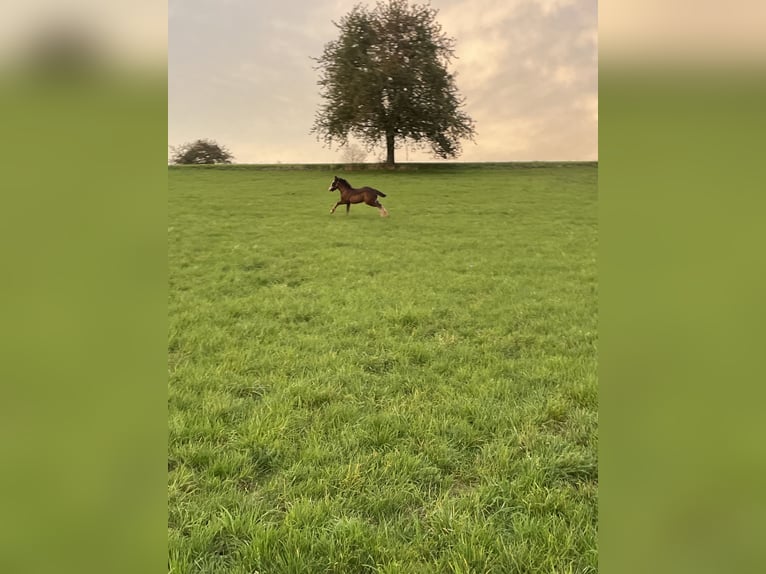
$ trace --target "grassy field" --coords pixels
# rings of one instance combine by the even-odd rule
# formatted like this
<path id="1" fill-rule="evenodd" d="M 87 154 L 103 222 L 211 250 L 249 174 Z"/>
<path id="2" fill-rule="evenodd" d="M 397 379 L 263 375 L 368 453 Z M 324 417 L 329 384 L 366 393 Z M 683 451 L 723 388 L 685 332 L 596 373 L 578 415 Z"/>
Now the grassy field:
<path id="1" fill-rule="evenodd" d="M 593 165 L 490 165 L 424 166 L 396 171 L 339 171 L 328 167 L 270 169 L 251 167 L 169 169 L 169 359 L 168 543 L 170 572 L 250 573 L 584 573 L 597 571 L 597 267 L 597 167 Z M 325 191 L 336 172 L 357 187 L 369 185 L 386 192 L 387 219 L 363 204 L 328 214 L 339 194 Z"/>

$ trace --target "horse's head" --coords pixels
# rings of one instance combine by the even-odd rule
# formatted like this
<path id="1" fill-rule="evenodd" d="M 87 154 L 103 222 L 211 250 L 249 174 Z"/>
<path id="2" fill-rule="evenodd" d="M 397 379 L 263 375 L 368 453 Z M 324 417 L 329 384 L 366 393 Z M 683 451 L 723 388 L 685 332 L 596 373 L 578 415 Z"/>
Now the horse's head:
<path id="1" fill-rule="evenodd" d="M 327 190 L 331 192 L 334 191 L 338 189 L 339 179 L 336 175 L 334 178 L 329 188 Z"/>

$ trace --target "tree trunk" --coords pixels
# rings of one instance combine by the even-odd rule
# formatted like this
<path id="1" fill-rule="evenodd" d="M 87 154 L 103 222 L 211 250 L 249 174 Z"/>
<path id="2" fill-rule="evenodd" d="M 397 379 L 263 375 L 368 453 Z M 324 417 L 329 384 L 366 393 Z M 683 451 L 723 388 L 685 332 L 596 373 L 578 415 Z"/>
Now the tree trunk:
<path id="1" fill-rule="evenodd" d="M 394 154 L 395 142 L 395 137 L 393 133 L 387 133 L 386 138 L 387 156 L 386 163 L 387 167 L 392 168 L 395 166 Z"/>

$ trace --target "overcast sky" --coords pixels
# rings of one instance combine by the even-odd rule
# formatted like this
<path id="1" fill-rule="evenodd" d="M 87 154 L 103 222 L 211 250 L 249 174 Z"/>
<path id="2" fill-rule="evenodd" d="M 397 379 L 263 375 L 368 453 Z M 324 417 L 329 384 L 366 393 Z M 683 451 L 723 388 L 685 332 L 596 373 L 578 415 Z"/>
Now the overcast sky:
<path id="1" fill-rule="evenodd" d="M 332 21 L 339 21 L 359 0 L 169 0 L 169 30 L 169 108 L 168 145 L 175 145 L 201 138 L 211 138 L 228 147 L 239 163 L 303 163 L 340 161 L 342 151 L 325 147 L 309 132 L 320 100 L 313 58 L 321 54 L 324 44 L 338 36 Z M 455 38 L 457 59 L 452 64 L 459 90 L 466 99 L 465 111 L 476 120 L 476 143 L 465 142 L 459 161 L 594 160 L 598 158 L 597 0 L 432 0 L 431 5 L 439 10 L 437 19 L 446 33 Z M 397 161 L 420 161 L 434 159 L 428 152 L 397 150 Z M 369 155 L 368 161 L 376 160 L 382 151 Z"/>

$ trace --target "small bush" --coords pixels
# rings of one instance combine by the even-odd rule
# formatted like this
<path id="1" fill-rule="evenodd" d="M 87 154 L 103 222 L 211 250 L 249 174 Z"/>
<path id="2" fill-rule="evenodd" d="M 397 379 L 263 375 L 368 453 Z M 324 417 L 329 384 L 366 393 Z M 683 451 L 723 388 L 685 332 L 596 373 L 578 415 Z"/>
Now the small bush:
<path id="1" fill-rule="evenodd" d="M 184 144 L 173 149 L 171 163 L 184 165 L 195 164 L 231 164 L 234 156 L 223 146 L 218 145 L 214 140 L 200 139 L 190 143 Z"/>

